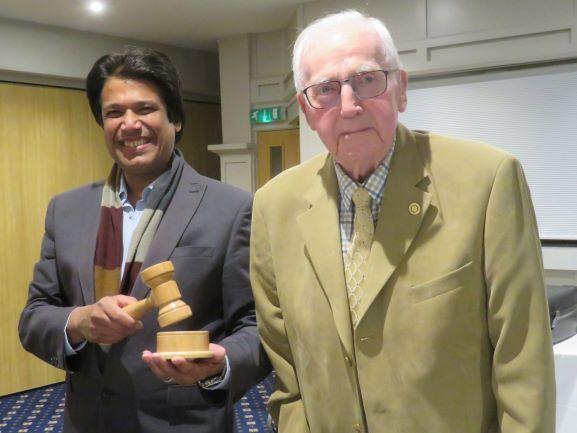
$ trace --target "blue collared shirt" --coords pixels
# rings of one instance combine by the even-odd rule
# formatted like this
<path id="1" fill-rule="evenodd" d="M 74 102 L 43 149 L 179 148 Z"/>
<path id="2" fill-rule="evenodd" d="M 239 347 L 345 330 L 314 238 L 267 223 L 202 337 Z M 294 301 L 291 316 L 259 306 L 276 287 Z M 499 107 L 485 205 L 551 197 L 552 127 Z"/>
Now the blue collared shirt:
<path id="1" fill-rule="evenodd" d="M 124 273 L 125 266 L 130 245 L 134 231 L 138 224 L 154 186 L 154 182 L 149 185 L 143 190 L 141 199 L 136 204 L 134 208 L 128 199 L 128 193 L 123 175 L 121 177 L 119 191 L 119 198 L 121 202 L 123 213 L 123 253 L 121 273 L 121 280 Z"/>

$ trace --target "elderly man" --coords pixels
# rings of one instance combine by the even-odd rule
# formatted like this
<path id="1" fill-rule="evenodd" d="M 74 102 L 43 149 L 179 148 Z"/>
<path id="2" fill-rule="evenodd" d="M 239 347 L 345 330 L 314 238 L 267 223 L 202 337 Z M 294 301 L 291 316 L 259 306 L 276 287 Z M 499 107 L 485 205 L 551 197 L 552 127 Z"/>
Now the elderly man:
<path id="1" fill-rule="evenodd" d="M 93 114 L 103 129 L 108 150 L 115 163 L 106 181 L 91 184 L 55 197 L 49 204 L 40 261 L 36 265 L 27 304 L 22 313 L 19 328 L 22 343 L 26 349 L 55 366 L 67 370 L 64 432 L 100 432 L 104 433 L 169 432 L 232 432 L 233 402 L 268 372 L 266 356 L 261 358 L 248 272 L 248 247 L 252 199 L 250 194 L 200 175 L 185 162 L 175 145 L 182 133 L 184 111 L 178 75 L 169 58 L 159 52 L 130 48 L 124 53 L 106 55 L 97 61 L 87 77 L 87 93 Z M 193 317 L 177 325 L 177 329 L 205 329 L 211 332 L 213 359 L 192 361 L 177 356 L 170 362 L 151 352 L 159 328 L 155 314 L 147 315 L 141 322 L 133 319 L 121 308 L 147 295 L 148 290 L 138 277 L 140 269 L 171 259 L 183 299 L 196 312 Z"/>
<path id="2" fill-rule="evenodd" d="M 328 152 L 280 175 L 257 192 L 254 203 L 251 245 L 251 275 L 261 338 L 277 373 L 277 385 L 270 401 L 271 415 L 281 433 L 369 432 L 414 433 L 553 433 L 555 400 L 552 348 L 539 242 L 529 192 L 519 163 L 509 154 L 486 145 L 422 132 L 411 132 L 397 122 L 398 113 L 405 111 L 407 79 L 388 31 L 379 20 L 349 11 L 322 18 L 305 29 L 295 43 L 293 65 L 299 103 L 310 127 L 318 133 Z"/>

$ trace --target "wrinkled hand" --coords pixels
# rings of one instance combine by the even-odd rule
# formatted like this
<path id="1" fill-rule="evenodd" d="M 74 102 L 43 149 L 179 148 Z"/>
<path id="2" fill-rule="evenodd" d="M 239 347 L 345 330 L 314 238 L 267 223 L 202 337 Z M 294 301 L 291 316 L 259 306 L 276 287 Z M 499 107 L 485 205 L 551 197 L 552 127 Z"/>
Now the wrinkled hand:
<path id="1" fill-rule="evenodd" d="M 72 345 L 76 345 L 85 340 L 101 344 L 113 344 L 139 331 L 142 327 L 142 323 L 134 319 L 121 308 L 136 301 L 133 297 L 121 295 L 103 297 L 96 303 L 74 309 L 70 315 L 66 330 L 69 341 Z"/>
<path id="2" fill-rule="evenodd" d="M 210 343 L 209 349 L 213 354 L 212 358 L 188 360 L 182 357 L 175 357 L 170 360 L 165 360 L 157 353 L 153 353 L 147 350 L 143 352 L 142 357 L 143 361 L 147 364 L 153 373 L 160 379 L 164 381 L 170 380 L 181 385 L 192 385 L 199 381 L 211 376 L 220 374 L 225 366 L 225 360 L 226 352 L 225 348 L 217 344 Z"/>

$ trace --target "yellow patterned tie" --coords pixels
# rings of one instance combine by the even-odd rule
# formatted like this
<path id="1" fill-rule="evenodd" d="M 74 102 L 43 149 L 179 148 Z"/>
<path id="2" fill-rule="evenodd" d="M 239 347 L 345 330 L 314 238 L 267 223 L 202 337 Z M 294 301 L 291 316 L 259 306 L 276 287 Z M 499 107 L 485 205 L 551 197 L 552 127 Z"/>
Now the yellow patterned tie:
<path id="1" fill-rule="evenodd" d="M 352 323 L 354 327 L 358 321 L 358 310 L 363 294 L 363 285 L 366 279 L 371 246 L 374 230 L 374 226 L 371 209 L 371 198 L 367 191 L 360 186 L 353 194 L 352 199 L 355 205 L 355 213 L 352 240 L 344 259 L 346 282 Z"/>

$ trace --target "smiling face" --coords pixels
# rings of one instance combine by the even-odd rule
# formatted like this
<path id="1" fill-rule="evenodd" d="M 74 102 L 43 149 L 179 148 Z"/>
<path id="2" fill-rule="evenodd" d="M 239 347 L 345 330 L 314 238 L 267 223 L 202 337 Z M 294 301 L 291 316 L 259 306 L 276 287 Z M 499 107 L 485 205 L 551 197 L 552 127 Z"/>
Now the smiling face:
<path id="1" fill-rule="evenodd" d="M 109 77 L 106 81 L 101 93 L 102 116 L 105 139 L 110 155 L 123 171 L 127 182 L 136 181 L 140 183 L 149 184 L 167 169 L 173 152 L 176 134 L 181 128 L 180 123 L 171 123 L 168 118 L 166 106 L 156 86 L 148 81 L 118 77 Z"/>
<path id="2" fill-rule="evenodd" d="M 347 174 L 356 181 L 363 181 L 374 171 L 390 149 L 394 139 L 398 113 L 406 109 L 406 96 L 407 74 L 402 70 L 388 75 L 388 83 L 386 92 L 373 98 L 361 100 L 357 98 L 348 84 L 343 84 L 341 91 L 341 102 L 334 107 L 323 109 L 315 109 L 308 104 L 302 92 L 298 96 L 299 103 L 306 116 L 309 126 L 316 131 L 327 149 Z M 382 69 L 388 70 L 383 53 L 381 40 L 375 32 L 365 30 L 349 29 L 330 32 L 323 34 L 323 44 L 311 44 L 301 60 L 305 79 L 305 87 L 329 80 L 343 80 L 358 72 Z"/>

